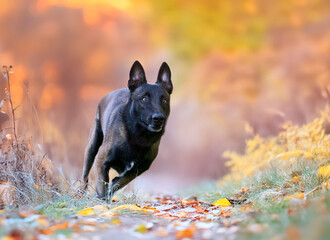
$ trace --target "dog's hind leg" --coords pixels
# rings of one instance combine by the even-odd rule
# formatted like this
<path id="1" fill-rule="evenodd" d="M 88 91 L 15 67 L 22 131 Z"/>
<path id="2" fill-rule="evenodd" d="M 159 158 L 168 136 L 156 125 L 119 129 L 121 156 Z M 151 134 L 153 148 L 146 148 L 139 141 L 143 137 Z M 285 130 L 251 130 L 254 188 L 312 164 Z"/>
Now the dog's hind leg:
<path id="1" fill-rule="evenodd" d="M 105 199 L 105 193 L 108 186 L 109 180 L 110 161 L 106 161 L 112 157 L 111 152 L 107 145 L 102 145 L 99 150 L 95 159 L 96 159 L 95 169 L 96 189 L 97 197 L 101 199 Z"/>
<path id="2" fill-rule="evenodd" d="M 92 128 L 91 128 L 89 136 L 87 145 L 85 151 L 84 158 L 83 179 L 84 185 L 83 189 L 86 190 L 88 183 L 88 176 L 94 162 L 96 156 L 101 145 L 103 141 L 103 135 L 101 125 L 98 116 L 98 112 L 97 115 L 94 120 Z"/>

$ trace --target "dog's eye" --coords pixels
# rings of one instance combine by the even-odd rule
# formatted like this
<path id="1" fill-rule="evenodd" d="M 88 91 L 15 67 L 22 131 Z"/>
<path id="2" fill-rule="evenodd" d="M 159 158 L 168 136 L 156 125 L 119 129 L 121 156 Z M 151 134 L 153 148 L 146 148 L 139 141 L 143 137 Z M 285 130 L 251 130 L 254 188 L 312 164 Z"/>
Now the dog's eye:
<path id="1" fill-rule="evenodd" d="M 142 100 L 143 102 L 147 102 L 148 98 L 147 100 L 147 97 L 143 97 Z"/>
<path id="2" fill-rule="evenodd" d="M 167 100 L 165 99 L 162 100 L 163 104 L 167 104 Z"/>

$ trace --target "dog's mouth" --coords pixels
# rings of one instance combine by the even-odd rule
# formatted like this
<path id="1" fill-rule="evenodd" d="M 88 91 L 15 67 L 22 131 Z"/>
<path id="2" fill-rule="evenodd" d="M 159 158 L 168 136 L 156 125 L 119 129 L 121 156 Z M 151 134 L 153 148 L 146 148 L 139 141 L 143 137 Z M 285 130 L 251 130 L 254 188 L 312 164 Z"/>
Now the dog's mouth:
<path id="1" fill-rule="evenodd" d="M 157 126 L 158 125 L 149 124 L 147 127 L 147 129 L 151 132 L 159 132 L 163 129 L 163 125 Z"/>
<path id="2" fill-rule="evenodd" d="M 147 123 L 146 121 L 142 121 L 147 129 L 148 131 L 153 132 L 158 132 L 162 131 L 164 125 L 163 123 L 159 124 L 155 123 L 150 122 L 152 123 Z"/>

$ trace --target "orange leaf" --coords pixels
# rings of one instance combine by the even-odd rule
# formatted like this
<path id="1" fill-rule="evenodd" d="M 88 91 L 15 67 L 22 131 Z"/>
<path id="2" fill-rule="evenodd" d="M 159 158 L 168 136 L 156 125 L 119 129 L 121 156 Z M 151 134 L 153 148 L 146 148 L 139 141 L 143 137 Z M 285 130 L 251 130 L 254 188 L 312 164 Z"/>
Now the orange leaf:
<path id="1" fill-rule="evenodd" d="M 50 227 L 51 228 L 41 230 L 42 234 L 49 235 L 58 230 L 65 229 L 67 229 L 69 225 L 69 223 L 67 222 L 62 222 L 64 223 L 57 224 Z"/>
<path id="2" fill-rule="evenodd" d="M 142 208 L 145 209 L 149 211 L 149 212 L 153 212 L 156 213 L 161 212 L 155 208 L 149 206 L 146 206 Z"/>
<path id="3" fill-rule="evenodd" d="M 176 239 L 193 238 L 195 233 L 194 229 L 190 228 L 187 228 L 187 229 L 179 231 L 178 231 L 175 233 Z"/>
<path id="4" fill-rule="evenodd" d="M 297 228 L 293 226 L 290 226 L 286 229 L 286 233 L 287 239 L 300 239 L 301 235 L 301 234 Z"/>
<path id="5" fill-rule="evenodd" d="M 245 211 L 250 210 L 251 210 L 251 207 L 247 205 L 245 205 L 241 207 L 241 210 Z"/>
<path id="6" fill-rule="evenodd" d="M 207 210 L 202 207 L 198 206 L 194 206 L 193 209 L 194 207 L 197 211 L 195 212 L 198 213 L 207 212 Z"/>
<path id="7" fill-rule="evenodd" d="M 299 176 L 294 176 L 296 177 L 293 177 L 292 181 L 295 183 L 299 181 Z"/>
<path id="8" fill-rule="evenodd" d="M 304 199 L 305 195 L 304 197 L 304 193 L 301 192 L 297 194 L 296 193 L 295 198 L 300 199 Z"/>

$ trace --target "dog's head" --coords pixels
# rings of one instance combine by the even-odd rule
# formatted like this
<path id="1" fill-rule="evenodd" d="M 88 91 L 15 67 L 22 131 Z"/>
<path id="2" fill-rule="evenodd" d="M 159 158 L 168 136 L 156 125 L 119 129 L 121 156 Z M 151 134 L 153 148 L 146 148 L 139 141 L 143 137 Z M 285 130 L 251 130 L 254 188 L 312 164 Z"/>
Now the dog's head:
<path id="1" fill-rule="evenodd" d="M 159 71 L 157 80 L 155 84 L 148 84 L 146 79 L 144 70 L 141 64 L 137 61 L 135 61 L 131 68 L 129 76 L 128 87 L 131 93 L 131 99 L 130 112 L 139 125 L 151 132 L 160 132 L 164 131 L 165 124 L 170 112 L 170 94 L 172 93 L 173 87 L 171 80 L 171 74 L 169 66 L 164 62 L 161 66 Z"/>

